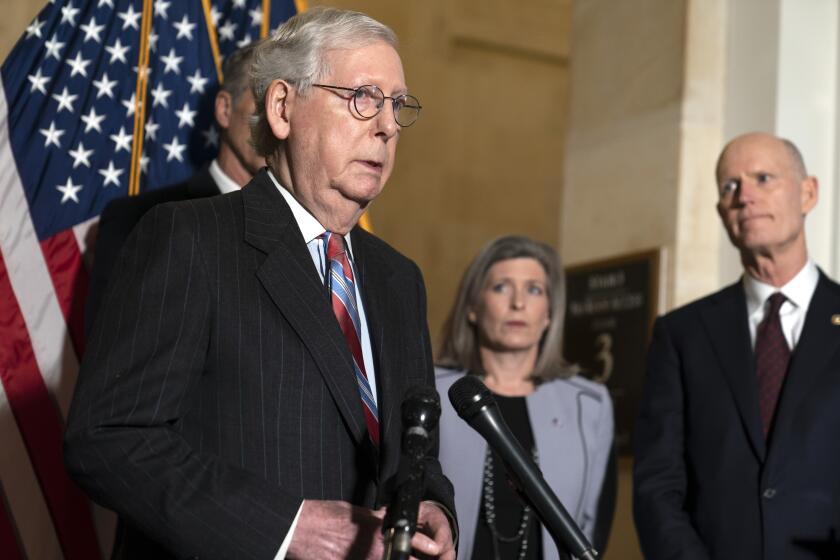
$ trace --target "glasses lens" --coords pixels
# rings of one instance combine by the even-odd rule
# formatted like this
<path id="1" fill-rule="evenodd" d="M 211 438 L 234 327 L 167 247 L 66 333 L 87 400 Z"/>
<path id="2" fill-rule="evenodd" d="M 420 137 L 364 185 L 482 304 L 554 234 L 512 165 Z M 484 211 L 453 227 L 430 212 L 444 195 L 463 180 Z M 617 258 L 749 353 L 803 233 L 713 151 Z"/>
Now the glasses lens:
<path id="1" fill-rule="evenodd" d="M 372 118 L 378 113 L 382 106 L 384 101 L 384 95 L 378 87 L 370 85 L 365 85 L 356 89 L 353 97 L 354 105 L 359 115 L 365 118 Z"/>
<path id="2" fill-rule="evenodd" d="M 394 99 L 394 112 L 396 121 L 400 126 L 407 127 L 412 125 L 418 118 L 420 110 L 420 103 L 415 97 L 405 94 Z"/>

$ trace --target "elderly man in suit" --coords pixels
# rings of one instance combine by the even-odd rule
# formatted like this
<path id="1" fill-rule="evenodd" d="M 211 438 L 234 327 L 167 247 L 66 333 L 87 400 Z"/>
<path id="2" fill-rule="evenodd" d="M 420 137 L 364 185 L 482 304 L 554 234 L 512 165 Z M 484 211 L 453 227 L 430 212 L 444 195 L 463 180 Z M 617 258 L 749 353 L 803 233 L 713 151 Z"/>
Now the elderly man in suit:
<path id="1" fill-rule="evenodd" d="M 818 180 L 807 174 L 799 150 L 790 142 L 767 134 L 753 133 L 734 138 L 724 149 L 717 164 L 718 211 L 731 241 L 740 252 L 745 274 L 738 283 L 657 319 L 649 355 L 648 376 L 636 437 L 634 510 L 637 529 L 645 556 L 651 559 L 744 559 L 789 560 L 837 557 L 831 545 L 840 529 L 840 446 L 836 445 L 840 418 L 840 286 L 828 279 L 807 256 L 804 219 L 817 203 Z"/>
<path id="2" fill-rule="evenodd" d="M 220 196 L 159 205 L 145 215 L 125 244 L 84 360 L 65 438 L 65 460 L 73 476 L 95 500 L 121 513 L 138 538 L 155 542 L 162 558 L 382 558 L 382 507 L 389 502 L 400 461 L 401 401 L 409 387 L 434 384 L 422 279 L 416 264 L 355 225 L 366 207 L 382 190 L 393 168 L 400 129 L 413 124 L 421 107 L 408 92 L 393 31 L 365 15 L 333 9 L 313 9 L 291 18 L 255 52 L 251 78 L 258 110 L 253 129 L 255 145 L 269 164 L 243 190 Z M 436 444 L 426 458 L 426 488 L 412 545 L 418 555 L 453 560 L 453 491 L 436 460 Z"/>
<path id="3" fill-rule="evenodd" d="M 146 212 L 158 203 L 211 196 L 235 191 L 245 185 L 265 164 L 264 156 L 258 154 L 251 143 L 250 130 L 250 118 L 255 112 L 255 103 L 250 87 L 249 73 L 253 55 L 258 43 L 251 43 L 228 55 L 223 67 L 224 82 L 217 93 L 214 102 L 214 117 L 219 129 L 219 146 L 216 158 L 207 166 L 184 182 L 170 187 L 146 192 L 137 196 L 120 198 L 111 201 L 102 212 L 99 222 L 90 289 L 85 308 L 85 330 L 90 332 L 119 251 L 132 229 Z"/>

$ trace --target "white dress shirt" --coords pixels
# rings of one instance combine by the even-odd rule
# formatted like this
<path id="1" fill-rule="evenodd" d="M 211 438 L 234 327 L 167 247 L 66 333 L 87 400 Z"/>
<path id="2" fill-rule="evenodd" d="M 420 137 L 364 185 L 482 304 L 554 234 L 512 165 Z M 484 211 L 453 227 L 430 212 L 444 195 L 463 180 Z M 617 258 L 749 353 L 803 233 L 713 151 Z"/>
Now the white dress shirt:
<path id="1" fill-rule="evenodd" d="M 762 282 L 745 273 L 742 280 L 745 291 L 751 342 L 754 349 L 757 329 L 764 318 L 768 309 L 767 302 L 772 293 L 781 292 L 786 298 L 779 311 L 782 330 L 791 352 L 795 347 L 801 335 L 807 311 L 819 279 L 819 272 L 814 262 L 809 259 L 802 269 L 786 284 L 779 288 Z"/>
<path id="2" fill-rule="evenodd" d="M 209 166 L 209 172 L 219 189 L 221 194 L 225 194 L 239 190 L 242 187 L 237 183 L 224 172 L 218 163 L 218 159 L 214 159 Z"/>
<path id="3" fill-rule="evenodd" d="M 314 265 L 322 281 L 325 282 L 326 260 L 326 249 L 324 241 L 320 236 L 327 231 L 311 213 L 302 206 L 286 188 L 282 186 L 269 169 L 268 174 L 289 206 L 305 241 Z M 353 269 L 355 284 L 356 299 L 361 327 L 360 339 L 364 364 L 374 401 L 378 404 L 374 363 L 365 311 L 359 287 L 358 275 L 352 254 L 352 246 L 349 232 L 344 238 L 346 242 L 348 251 L 348 259 Z M 274 560 L 284 560 L 299 518 L 303 503 L 302 504 Z M 352 371 L 347 373 L 352 376 Z M 325 298 L 328 296 L 325 290 Z"/>

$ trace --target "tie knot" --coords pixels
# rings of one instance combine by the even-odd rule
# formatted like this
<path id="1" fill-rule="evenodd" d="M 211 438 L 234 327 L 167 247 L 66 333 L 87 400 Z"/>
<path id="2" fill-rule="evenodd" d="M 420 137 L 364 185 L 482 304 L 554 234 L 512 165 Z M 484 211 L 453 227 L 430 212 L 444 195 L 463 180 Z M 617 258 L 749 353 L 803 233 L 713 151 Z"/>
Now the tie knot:
<path id="1" fill-rule="evenodd" d="M 328 260 L 333 260 L 337 258 L 342 254 L 346 252 L 345 243 L 344 239 L 342 235 L 327 231 L 323 234 L 326 241 L 327 247 L 326 252 Z"/>
<path id="2" fill-rule="evenodd" d="M 769 303 L 769 309 L 767 315 L 769 317 L 778 314 L 780 309 L 783 304 L 787 299 L 781 292 L 776 292 L 771 295 L 768 299 Z"/>

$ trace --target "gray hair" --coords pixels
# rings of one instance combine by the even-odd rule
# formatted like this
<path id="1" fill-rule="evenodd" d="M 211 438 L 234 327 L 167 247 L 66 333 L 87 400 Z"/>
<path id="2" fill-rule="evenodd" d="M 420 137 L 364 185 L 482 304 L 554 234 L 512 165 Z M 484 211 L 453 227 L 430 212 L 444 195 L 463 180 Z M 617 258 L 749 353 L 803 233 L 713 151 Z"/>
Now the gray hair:
<path id="1" fill-rule="evenodd" d="M 530 379 L 536 384 L 556 378 L 567 378 L 577 373 L 580 369 L 563 358 L 563 326 L 565 311 L 565 281 L 559 256 L 553 248 L 524 236 L 510 235 L 497 238 L 485 245 L 467 268 L 461 281 L 454 305 L 443 327 L 442 347 L 437 362 L 439 366 L 467 370 L 472 374 L 483 376 L 485 372 L 480 360 L 477 327 L 468 320 L 469 311 L 477 306 L 481 292 L 485 285 L 490 268 L 497 262 L 518 258 L 532 258 L 539 262 L 546 273 L 549 304 L 550 323 L 540 342 L 539 355 Z"/>
<path id="2" fill-rule="evenodd" d="M 229 93 L 236 104 L 241 94 L 249 88 L 250 84 L 250 75 L 253 56 L 260 41 L 256 41 L 248 44 L 238 49 L 229 55 L 225 60 L 222 69 L 222 74 L 224 79 L 220 89 Z"/>
<path id="3" fill-rule="evenodd" d="M 277 29 L 270 39 L 263 42 L 256 51 L 251 69 L 251 82 L 258 112 L 252 120 L 252 139 L 259 155 L 268 156 L 275 152 L 281 143 L 273 134 L 267 121 L 265 109 L 265 95 L 271 83 L 280 78 L 295 87 L 299 94 L 305 95 L 312 85 L 327 76 L 331 70 L 326 61 L 326 53 L 332 50 L 360 48 L 382 40 L 396 49 L 397 43 L 396 35 L 390 28 L 362 13 L 323 7 L 316 7 L 293 16 Z"/>

